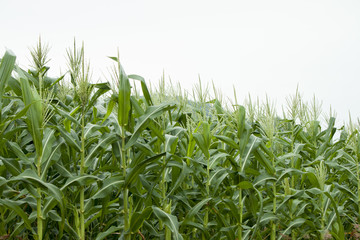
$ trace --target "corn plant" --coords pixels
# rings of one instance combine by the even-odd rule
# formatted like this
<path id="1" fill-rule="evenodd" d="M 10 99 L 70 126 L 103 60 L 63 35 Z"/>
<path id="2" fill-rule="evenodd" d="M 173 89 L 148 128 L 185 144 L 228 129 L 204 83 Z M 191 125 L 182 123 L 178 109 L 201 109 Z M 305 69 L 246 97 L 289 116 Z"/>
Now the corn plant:
<path id="1" fill-rule="evenodd" d="M 164 75 L 156 88 L 149 88 L 144 78 L 135 74 L 126 74 L 118 56 L 109 58 L 114 64 L 109 81 L 92 82 L 90 66 L 85 59 L 84 46 L 67 49 L 68 66 L 65 74 L 55 78 L 48 76 L 49 62 L 47 56 L 49 48 L 40 41 L 31 52 L 32 64 L 29 70 L 22 69 L 15 63 L 16 57 L 9 50 L 1 57 L 0 70 L 0 239 L 7 239 L 248 239 L 358 239 L 360 215 L 360 147 L 359 126 L 353 123 L 336 129 L 333 110 L 323 123 L 320 119 L 321 105 L 314 99 L 306 103 L 299 91 L 287 100 L 282 116 L 277 114 L 276 108 L 267 97 L 264 105 L 248 97 L 245 107 L 238 103 L 235 92 L 235 102 L 229 106 L 213 84 L 214 98 L 210 94 L 208 86 L 199 81 L 191 95 L 181 89 L 180 85 L 168 84 Z"/>

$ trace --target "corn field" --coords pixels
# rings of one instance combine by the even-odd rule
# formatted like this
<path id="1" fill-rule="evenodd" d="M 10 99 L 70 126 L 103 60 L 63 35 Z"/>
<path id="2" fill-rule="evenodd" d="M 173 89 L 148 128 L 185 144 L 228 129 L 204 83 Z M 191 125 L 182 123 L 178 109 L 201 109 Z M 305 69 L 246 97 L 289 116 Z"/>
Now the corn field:
<path id="1" fill-rule="evenodd" d="M 16 58 L 10 50 L 1 57 L 0 72 L 0 239 L 127 239 L 204 239 L 360 239 L 360 137 L 358 125 L 351 122 L 340 129 L 336 129 L 334 114 L 329 114 L 323 124 L 321 120 L 321 108 L 315 99 L 306 103 L 298 92 L 288 98 L 281 117 L 276 113 L 274 105 L 268 100 L 264 103 L 248 99 L 243 106 L 236 102 L 227 107 L 220 94 L 215 88 L 213 99 L 208 95 L 208 89 L 199 82 L 191 99 L 181 86 L 165 84 L 164 78 L 157 86 L 148 87 L 143 77 L 136 75 L 126 75 L 118 57 L 111 57 L 114 67 L 108 80 L 98 83 L 91 82 L 91 70 L 84 56 L 84 48 L 75 45 L 67 50 L 67 72 L 62 76 L 54 78 L 48 76 L 48 48 L 40 43 L 31 52 L 33 66 L 27 71 L 16 65 Z"/>

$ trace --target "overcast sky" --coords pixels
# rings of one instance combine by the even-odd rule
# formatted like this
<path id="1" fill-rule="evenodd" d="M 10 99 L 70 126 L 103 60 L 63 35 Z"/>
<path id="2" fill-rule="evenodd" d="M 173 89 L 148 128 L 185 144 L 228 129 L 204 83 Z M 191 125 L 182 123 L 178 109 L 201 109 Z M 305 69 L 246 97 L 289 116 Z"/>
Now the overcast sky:
<path id="1" fill-rule="evenodd" d="M 148 82 L 157 83 L 163 72 L 175 82 L 180 82 L 185 89 L 190 89 L 197 82 L 199 74 L 204 83 L 214 81 L 215 85 L 220 88 L 225 96 L 233 97 L 233 85 L 241 102 L 249 92 L 254 99 L 258 96 L 263 99 L 266 94 L 279 105 L 285 103 L 285 97 L 295 92 L 297 84 L 305 99 L 310 100 L 314 93 L 323 103 L 323 110 L 327 113 L 330 105 L 334 108 L 340 121 L 347 120 L 349 109 L 354 118 L 360 117 L 359 99 L 360 71 L 360 1 L 302 0 L 278 0 L 226 1 L 192 0 L 172 1 L 168 0 L 96 1 L 82 1 L 70 0 L 54 1 L 2 0 L 0 8 L 0 55 L 10 48 L 17 55 L 20 66 L 27 67 L 29 63 L 29 48 L 35 45 L 39 36 L 50 45 L 51 75 L 59 75 L 60 69 L 65 70 L 65 50 L 72 45 L 74 36 L 79 43 L 84 40 L 86 57 L 90 59 L 96 80 L 107 72 L 112 63 L 107 57 L 116 55 L 119 48 L 121 62 L 127 73 L 142 75 Z"/>

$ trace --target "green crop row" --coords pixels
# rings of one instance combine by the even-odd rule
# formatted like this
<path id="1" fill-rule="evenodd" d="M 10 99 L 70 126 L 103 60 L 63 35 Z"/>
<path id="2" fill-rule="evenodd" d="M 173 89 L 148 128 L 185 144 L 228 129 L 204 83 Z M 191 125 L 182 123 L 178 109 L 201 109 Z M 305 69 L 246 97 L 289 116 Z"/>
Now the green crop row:
<path id="1" fill-rule="evenodd" d="M 1 59 L 0 78 L 0 239 L 166 239 L 360 239 L 360 168 L 360 135 L 354 123 L 340 129 L 335 128 L 335 118 L 329 116 L 325 128 L 320 121 L 320 109 L 318 103 L 305 104 L 298 93 L 288 99 L 288 105 L 283 117 L 279 117 L 271 103 L 259 104 L 248 100 L 244 107 L 235 102 L 230 109 L 223 104 L 220 94 L 215 90 L 216 99 L 209 99 L 208 91 L 198 84 L 192 100 L 177 86 L 166 87 L 164 79 L 157 89 L 148 88 L 143 77 L 136 75 L 127 75 L 121 65 L 118 57 L 110 57 L 115 62 L 110 82 L 94 83 L 90 80 L 90 69 L 84 58 L 84 47 L 67 50 L 68 70 L 64 76 L 53 78 L 48 76 L 47 48 L 40 43 L 32 52 L 33 68 L 26 71 L 15 65 L 16 58 L 9 50 Z"/>

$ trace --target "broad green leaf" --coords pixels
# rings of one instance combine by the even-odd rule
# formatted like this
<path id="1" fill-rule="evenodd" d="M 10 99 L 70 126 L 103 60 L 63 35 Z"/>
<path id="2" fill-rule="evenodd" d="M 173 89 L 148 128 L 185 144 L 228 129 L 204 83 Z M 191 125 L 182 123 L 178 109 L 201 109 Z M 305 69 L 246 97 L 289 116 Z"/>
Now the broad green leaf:
<path id="1" fill-rule="evenodd" d="M 0 205 L 1 205 L 13 210 L 24 222 L 26 228 L 34 233 L 32 228 L 31 226 L 31 222 L 26 214 L 23 209 L 23 206 L 20 206 L 27 204 L 23 201 L 15 201 L 8 199 L 0 199 Z"/>
<path id="2" fill-rule="evenodd" d="M 178 139 L 176 136 L 168 135 L 170 134 L 165 134 L 165 151 L 171 154 L 174 154 L 176 150 Z"/>
<path id="3" fill-rule="evenodd" d="M 182 162 L 182 167 L 181 172 L 174 185 L 172 185 L 170 189 L 171 189 L 167 196 L 168 197 L 174 193 L 184 181 L 187 176 L 192 172 L 190 168 L 187 166 L 185 162 Z"/>
<path id="4" fill-rule="evenodd" d="M 41 179 L 45 179 L 46 176 L 49 169 L 56 161 L 57 160 L 61 157 L 60 151 L 60 147 L 64 144 L 64 140 L 62 139 L 59 141 L 55 142 L 55 147 L 51 150 L 50 155 L 47 156 L 47 159 L 43 158 L 45 157 L 41 158 L 44 159 L 45 163 L 42 167 Z M 43 161 L 44 160 L 40 161 L 43 162 Z"/>
<path id="5" fill-rule="evenodd" d="M 197 215 L 204 205 L 208 203 L 208 202 L 213 199 L 212 198 L 208 198 L 204 199 L 198 203 L 192 208 L 191 209 L 188 213 L 185 218 L 185 220 L 191 221 L 195 215 Z"/>
<path id="6" fill-rule="evenodd" d="M 298 218 L 296 219 L 291 222 L 290 223 L 288 226 L 288 228 L 284 231 L 283 231 L 282 235 L 277 239 L 281 239 L 283 235 L 288 234 L 292 228 L 298 227 L 305 223 L 306 219 L 302 218 Z"/>
<path id="7" fill-rule="evenodd" d="M 75 150 L 73 151 L 80 152 L 81 150 L 80 146 L 78 140 L 79 139 L 74 139 L 71 134 L 67 132 L 64 128 L 60 126 L 56 126 L 56 128 L 60 133 L 61 135 L 64 139 L 67 144 Z"/>
<path id="8" fill-rule="evenodd" d="M 2 101 L 5 90 L 7 83 L 11 76 L 11 74 L 15 65 L 16 56 L 15 56 L 13 52 L 9 50 L 7 50 L 1 60 L 0 65 L 0 112 L 1 114 L 2 105 Z"/>
<path id="9" fill-rule="evenodd" d="M 103 83 L 91 84 L 90 87 L 93 88 L 93 87 L 97 88 L 97 91 L 93 94 L 92 95 L 88 104 L 87 105 L 86 111 L 90 108 L 95 105 L 96 101 L 104 94 L 111 89 L 110 86 L 111 85 L 107 82 Z"/>
<path id="10" fill-rule="evenodd" d="M 114 233 L 123 229 L 123 226 L 119 227 L 111 226 L 110 228 L 103 232 L 99 232 L 96 238 L 96 240 L 101 240 L 105 238 Z"/>
<path id="11" fill-rule="evenodd" d="M 19 159 L 25 163 L 30 164 L 34 162 L 26 156 L 18 144 L 14 142 L 7 142 L 7 144 L 10 148 L 15 154 Z"/>
<path id="12" fill-rule="evenodd" d="M 307 172 L 306 175 L 310 182 L 312 186 L 320 189 L 320 185 L 317 177 L 315 174 L 311 172 Z"/>
<path id="13" fill-rule="evenodd" d="M 243 153 L 242 157 L 242 161 L 241 172 L 243 172 L 247 163 L 249 160 L 251 155 L 250 154 L 257 149 L 261 142 L 262 141 L 258 138 L 252 135 L 251 135 L 249 139 L 249 141 Z"/>
<path id="14" fill-rule="evenodd" d="M 305 172 L 299 171 L 301 170 L 290 168 L 288 168 L 283 171 L 282 172 L 280 176 L 278 177 L 277 182 L 281 182 L 285 177 L 287 177 L 295 175 L 301 175 Z"/>
<path id="15" fill-rule="evenodd" d="M 142 132 L 147 126 L 148 125 L 150 120 L 155 118 L 159 116 L 165 112 L 175 107 L 175 105 L 170 103 L 165 103 L 155 106 L 150 106 L 146 111 L 144 115 L 139 118 L 132 135 L 125 145 L 125 149 L 127 149 L 134 145 L 138 138 Z"/>
<path id="16" fill-rule="evenodd" d="M 249 181 L 243 181 L 239 183 L 238 186 L 240 189 L 249 189 L 253 188 L 252 182 L 251 184 Z"/>
<path id="17" fill-rule="evenodd" d="M 264 173 L 255 178 L 253 185 L 256 186 L 260 184 L 266 183 L 268 181 L 275 181 L 278 179 L 266 173 Z"/>
<path id="18" fill-rule="evenodd" d="M 209 149 L 207 145 L 205 140 L 204 135 L 203 135 L 200 133 L 194 133 L 193 136 L 198 146 L 207 159 L 211 158 L 210 157 Z"/>
<path id="19" fill-rule="evenodd" d="M 214 137 L 215 137 L 222 141 L 228 145 L 235 149 L 239 149 L 239 145 L 237 144 L 236 143 L 234 140 L 226 136 L 220 135 L 214 135 Z"/>
<path id="20" fill-rule="evenodd" d="M 261 217 L 260 224 L 266 224 L 270 222 L 271 221 L 277 221 L 278 219 L 278 217 L 272 213 L 264 213 L 263 217 L 262 215 Z"/>
<path id="21" fill-rule="evenodd" d="M 215 173 L 212 173 L 210 179 L 209 178 L 210 185 L 213 189 L 212 191 L 214 195 L 216 194 L 219 187 L 223 182 L 229 174 L 227 170 L 223 168 L 218 168 L 218 169 L 213 172 Z"/>
<path id="22" fill-rule="evenodd" d="M 339 238 L 340 239 L 345 239 L 345 233 L 343 223 L 341 219 L 341 217 L 338 210 L 338 204 L 334 199 L 332 195 L 327 191 L 324 192 L 324 193 L 330 200 L 334 210 L 336 214 L 337 222 L 336 220 L 337 226 L 337 235 Z"/>
<path id="23" fill-rule="evenodd" d="M 80 122 L 75 119 L 72 115 L 73 115 L 81 108 L 76 108 L 70 113 L 67 112 L 61 109 L 60 107 L 56 106 L 52 106 L 52 109 L 58 114 L 67 120 L 72 122 L 73 123 L 78 126 L 80 125 Z"/>
<path id="24" fill-rule="evenodd" d="M 11 158 L 4 158 L 0 156 L 0 159 L 5 166 L 7 170 L 8 171 L 14 176 L 21 174 L 21 167 L 19 161 L 16 160 Z"/>
<path id="25" fill-rule="evenodd" d="M 213 169 L 218 163 L 220 161 L 226 159 L 226 157 L 229 155 L 226 153 L 220 152 L 216 154 L 212 156 L 211 155 L 209 169 Z"/>
<path id="26" fill-rule="evenodd" d="M 100 179 L 96 176 L 88 175 L 83 175 L 81 176 L 75 176 L 68 178 L 68 179 L 64 185 L 62 186 L 61 190 L 63 190 L 73 185 L 81 186 L 85 186 L 88 185 L 97 180 L 99 180 Z"/>
<path id="27" fill-rule="evenodd" d="M 28 78 L 24 75 L 22 71 L 18 68 L 17 72 L 18 72 L 20 78 L 20 82 L 22 91 L 23 100 L 25 105 L 31 105 L 28 110 L 27 114 L 28 120 L 28 127 L 30 130 L 32 135 L 36 150 L 38 153 L 42 152 L 42 130 L 41 130 L 43 122 L 43 105 L 42 100 L 36 90 L 36 89 L 30 86 Z"/>
<path id="28" fill-rule="evenodd" d="M 271 175 L 275 173 L 275 170 L 270 160 L 266 158 L 266 157 L 263 152 L 259 149 L 256 149 L 254 152 L 255 157 L 257 161 L 259 161 L 261 165 L 263 165 L 269 174 Z"/>
<path id="29" fill-rule="evenodd" d="M 118 79 L 118 91 L 119 89 L 118 98 L 118 121 L 120 125 L 121 126 L 125 126 L 128 124 L 129 114 L 131 108 L 131 104 L 130 99 L 131 89 L 128 77 L 127 76 L 120 63 L 119 58 L 117 61 L 118 67 L 118 71 L 117 75 Z"/>
<path id="30" fill-rule="evenodd" d="M 63 202 L 63 196 L 59 188 L 54 185 L 50 183 L 45 182 L 39 178 L 35 171 L 28 169 L 27 168 L 24 172 L 19 175 L 8 180 L 10 182 L 22 181 L 23 182 L 28 183 L 34 186 L 43 188 L 43 189 L 47 190 L 49 194 L 57 200 L 63 210 L 64 207 Z"/>
<path id="31" fill-rule="evenodd" d="M 125 178 L 125 186 L 123 187 L 127 187 L 134 182 L 137 177 L 138 177 L 139 173 L 142 173 L 147 166 L 151 163 L 155 161 L 161 157 L 166 155 L 166 153 L 164 152 L 148 158 L 139 163 L 138 165 L 128 169 L 128 171 Z"/>
<path id="32" fill-rule="evenodd" d="M 176 216 L 169 214 L 165 212 L 159 208 L 155 206 L 152 207 L 154 213 L 158 218 L 160 220 L 171 230 L 172 234 L 172 238 L 176 240 L 182 240 L 183 238 L 179 232 L 179 223 Z"/>
<path id="33" fill-rule="evenodd" d="M 145 82 L 145 79 L 143 77 L 136 75 L 129 75 L 128 77 L 131 79 L 137 80 L 141 82 L 141 86 L 144 97 L 148 105 L 153 105 L 153 104 L 150 93 Z"/>
<path id="34" fill-rule="evenodd" d="M 54 135 L 55 131 L 47 128 L 44 131 L 42 143 L 43 149 L 41 156 L 41 161 L 40 159 L 41 164 L 43 164 L 52 159 L 48 158 L 52 155 L 53 151 L 53 144 L 55 140 L 55 136 Z"/>
<path id="35" fill-rule="evenodd" d="M 120 190 L 122 187 L 124 183 L 124 178 L 121 176 L 114 176 L 104 180 L 103 184 L 92 197 L 92 199 L 102 199 L 109 195 L 113 191 L 116 189 L 116 190 Z"/>
<path id="36" fill-rule="evenodd" d="M 87 124 L 86 125 L 84 131 L 84 135 L 85 139 L 86 139 L 90 138 L 93 133 L 99 130 L 101 130 L 108 131 L 106 127 L 104 126 L 99 125 L 95 124 L 89 123 Z"/>
<path id="37" fill-rule="evenodd" d="M 118 139 L 116 135 L 111 133 L 106 135 L 99 139 L 99 141 L 96 146 L 91 149 L 91 150 L 87 155 L 85 159 L 85 166 L 88 167 L 92 164 L 93 161 L 95 156 L 102 150 L 100 149 L 106 149 L 107 147 Z"/>
<path id="38" fill-rule="evenodd" d="M 146 220 L 149 218 L 153 211 L 151 207 L 147 207 L 141 212 L 136 212 L 132 214 L 131 219 L 130 228 L 130 232 L 135 233 L 141 228 L 145 220 Z"/>
<path id="39" fill-rule="evenodd" d="M 201 230 L 205 235 L 205 239 L 211 239 L 210 236 L 209 231 L 206 230 L 203 225 L 186 219 L 187 220 L 185 220 L 180 224 L 183 226 L 189 226 L 194 228 L 197 229 Z"/>

